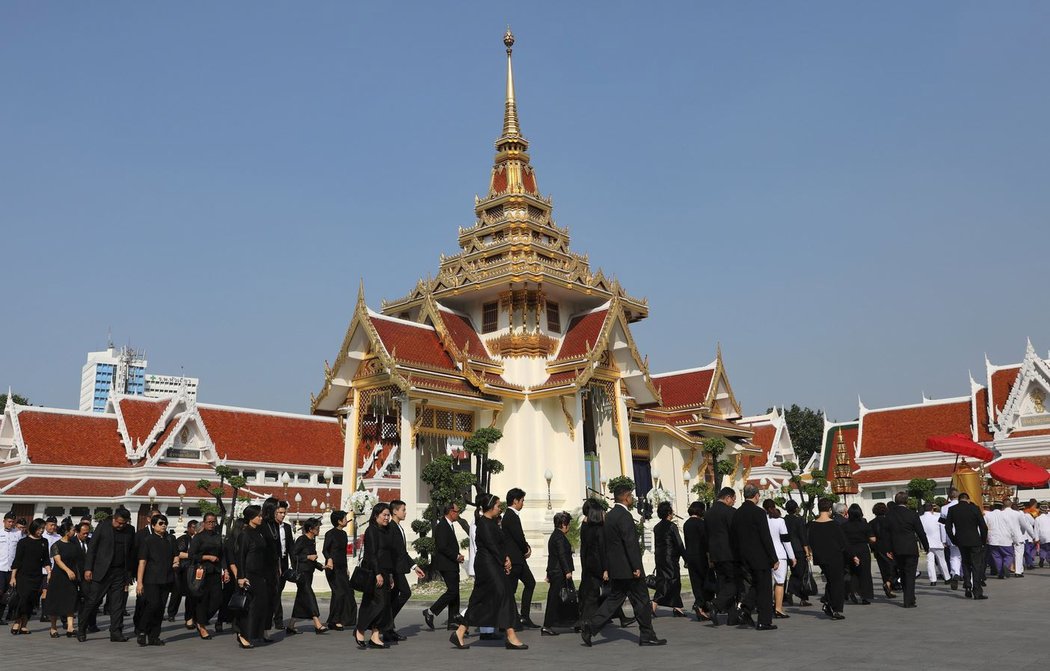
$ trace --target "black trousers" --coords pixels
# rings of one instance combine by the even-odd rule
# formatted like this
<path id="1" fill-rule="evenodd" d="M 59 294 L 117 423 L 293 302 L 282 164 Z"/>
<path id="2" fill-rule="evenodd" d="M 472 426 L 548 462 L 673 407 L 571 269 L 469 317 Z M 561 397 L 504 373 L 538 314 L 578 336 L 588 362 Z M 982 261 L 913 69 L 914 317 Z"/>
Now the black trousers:
<path id="1" fill-rule="evenodd" d="M 287 582 L 282 576 L 276 580 L 274 587 L 274 593 L 270 596 L 273 609 L 273 621 L 275 628 L 279 629 L 283 627 L 284 623 L 282 599 L 283 592 Z"/>
<path id="2" fill-rule="evenodd" d="M 412 593 L 409 583 L 405 574 L 394 574 L 391 597 L 391 628 L 395 628 L 393 621 L 397 616 L 409 599 Z"/>
<path id="3" fill-rule="evenodd" d="M 851 591 L 862 599 L 869 600 L 873 598 L 873 589 L 871 569 L 871 556 L 867 549 L 867 545 L 862 548 L 851 548 L 849 551 L 859 557 L 860 561 L 860 565 L 854 565 L 851 563 L 848 569 L 851 582 Z"/>
<path id="4" fill-rule="evenodd" d="M 511 590 L 511 598 L 514 602 L 518 581 L 523 584 L 520 611 L 521 619 L 528 619 L 536 584 L 535 578 L 527 564 L 512 565 L 511 571 L 509 575 Z"/>
<path id="5" fill-rule="evenodd" d="M 172 584 L 166 611 L 168 618 L 174 618 L 177 614 L 184 596 L 188 596 L 188 592 L 186 586 L 186 576 L 185 571 L 175 570 L 175 579 Z M 187 620 L 192 617 L 193 610 L 188 608 L 186 609 Z"/>
<path id="6" fill-rule="evenodd" d="M 646 639 L 655 638 L 655 632 L 652 625 L 652 610 L 651 603 L 644 579 L 639 577 L 627 579 L 610 579 L 610 592 L 607 598 L 598 608 L 589 621 L 585 622 L 583 626 L 589 626 L 592 632 L 597 633 L 602 629 L 622 606 L 625 599 L 629 599 L 635 616 L 639 624 L 641 638 Z"/>
<path id="7" fill-rule="evenodd" d="M 164 584 L 144 584 L 142 598 L 136 601 L 136 615 L 138 619 L 135 634 L 144 635 L 151 641 L 159 640 L 166 605 L 171 587 L 170 583 Z"/>
<path id="8" fill-rule="evenodd" d="M 543 624 L 543 628 L 552 628 L 558 625 L 561 607 L 560 590 L 565 586 L 566 582 L 564 575 L 549 575 L 549 587 L 545 605 Z"/>
<path id="9" fill-rule="evenodd" d="M 217 573 L 205 573 L 200 597 L 193 602 L 194 612 L 187 611 L 188 619 L 193 619 L 196 625 L 206 627 L 211 619 L 219 610 L 222 604 L 223 594 L 223 585 L 221 581 L 221 575 Z M 189 595 L 187 591 L 187 610 L 190 605 Z"/>
<path id="10" fill-rule="evenodd" d="M 904 595 L 904 606 L 915 603 L 915 575 L 918 562 L 918 554 L 910 554 L 904 555 L 894 554 L 894 563 L 901 579 Z"/>
<path id="11" fill-rule="evenodd" d="M 705 584 L 710 568 L 705 560 L 699 561 L 686 561 L 691 586 L 691 590 L 694 598 L 694 608 L 699 607 L 706 611 L 710 602 L 714 596 L 706 591 Z"/>
<path id="12" fill-rule="evenodd" d="M 820 564 L 821 570 L 825 578 L 825 601 L 831 609 L 835 612 L 841 613 L 844 607 L 845 595 L 844 561 L 840 561 Z"/>
<path id="13" fill-rule="evenodd" d="M 358 616 L 357 631 L 362 633 L 366 630 L 378 631 L 382 633 L 388 631 L 392 626 L 393 622 L 391 611 L 392 576 L 386 575 L 382 586 L 377 586 L 370 592 L 364 593 Z"/>
<path id="14" fill-rule="evenodd" d="M 270 627 L 274 612 L 272 600 L 276 591 L 277 580 L 268 571 L 266 575 L 248 573 L 247 578 L 251 586 L 251 595 L 248 610 L 240 616 L 237 625 L 237 630 L 245 639 L 252 640 L 263 638 Z"/>
<path id="15" fill-rule="evenodd" d="M 979 596 L 983 594 L 982 580 L 984 580 L 987 549 L 984 545 L 973 547 L 959 547 L 962 566 L 964 589 L 971 590 L 974 596 Z"/>
<path id="16" fill-rule="evenodd" d="M 10 571 L 0 571 L 0 598 L 4 595 L 8 589 L 14 589 L 9 586 L 10 576 Z M 13 606 L 9 604 L 7 608 L 8 614 L 5 618 L 4 608 L 0 608 L 0 619 L 10 619 L 10 614 L 13 613 Z M 12 594 L 12 601 L 14 600 L 14 596 Z"/>
<path id="17" fill-rule="evenodd" d="M 745 564 L 740 564 L 743 588 L 743 594 L 742 605 L 750 612 L 757 612 L 758 616 L 757 623 L 768 625 L 772 624 L 773 614 L 773 593 L 771 568 L 765 567 L 759 568 L 751 567 Z"/>
<path id="18" fill-rule="evenodd" d="M 727 613 L 731 614 L 731 619 L 735 619 L 737 602 L 739 597 L 739 590 L 738 565 L 733 561 L 720 561 L 715 563 L 715 567 L 718 589 L 714 602 L 714 608 L 716 612 Z"/>
<path id="19" fill-rule="evenodd" d="M 460 595 L 459 590 L 460 574 L 458 569 L 451 571 L 441 571 L 440 573 L 447 589 L 434 603 L 429 609 L 434 615 L 439 614 L 447 605 L 449 609 L 449 622 L 452 623 L 460 614 Z"/>
<path id="20" fill-rule="evenodd" d="M 238 623 L 240 618 L 229 611 L 228 605 L 237 589 L 237 582 L 231 574 L 229 582 L 222 584 L 221 592 L 220 605 L 216 622 L 219 623 L 228 623 L 232 624 L 235 631 L 239 630 Z"/>
<path id="21" fill-rule="evenodd" d="M 94 622 L 92 615 L 96 612 L 102 600 L 106 598 L 107 610 L 110 617 L 109 629 L 111 636 L 121 634 L 123 629 L 124 619 L 125 590 L 128 574 L 123 567 L 109 569 L 107 573 L 100 577 L 96 577 L 91 583 L 85 583 L 88 593 L 78 618 L 78 632 L 84 633 L 87 622 Z"/>
<path id="22" fill-rule="evenodd" d="M 794 580 L 789 582 L 789 586 L 796 583 L 799 589 L 796 594 L 800 599 L 805 600 L 810 596 L 808 589 L 809 585 L 807 574 L 810 569 L 809 562 L 806 558 L 804 553 L 799 552 L 796 556 L 797 560 L 794 566 L 790 567 L 790 575 Z"/>

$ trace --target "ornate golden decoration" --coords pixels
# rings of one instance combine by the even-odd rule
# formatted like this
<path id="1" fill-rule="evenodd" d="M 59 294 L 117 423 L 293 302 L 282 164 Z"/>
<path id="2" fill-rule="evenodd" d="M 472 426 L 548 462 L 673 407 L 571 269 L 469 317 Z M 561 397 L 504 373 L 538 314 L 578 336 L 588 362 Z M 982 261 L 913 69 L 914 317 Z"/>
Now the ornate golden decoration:
<path id="1" fill-rule="evenodd" d="M 549 357 L 557 350 L 558 340 L 539 332 L 507 333 L 484 341 L 489 349 L 499 356 L 504 357 Z"/>
<path id="2" fill-rule="evenodd" d="M 1040 388 L 1036 387 L 1031 391 L 1030 396 L 1032 400 L 1035 413 L 1042 414 L 1046 412 L 1045 404 L 1046 396 L 1045 392 Z"/>
<path id="3" fill-rule="evenodd" d="M 424 411 L 428 403 L 427 399 L 422 399 L 416 407 L 415 416 L 413 423 L 412 421 L 409 443 L 411 447 L 416 448 L 416 437 L 423 421 Z"/>
<path id="4" fill-rule="evenodd" d="M 571 441 L 575 443 L 575 423 L 572 415 L 565 404 L 566 396 L 563 395 L 558 397 L 563 414 L 566 421 Z"/>

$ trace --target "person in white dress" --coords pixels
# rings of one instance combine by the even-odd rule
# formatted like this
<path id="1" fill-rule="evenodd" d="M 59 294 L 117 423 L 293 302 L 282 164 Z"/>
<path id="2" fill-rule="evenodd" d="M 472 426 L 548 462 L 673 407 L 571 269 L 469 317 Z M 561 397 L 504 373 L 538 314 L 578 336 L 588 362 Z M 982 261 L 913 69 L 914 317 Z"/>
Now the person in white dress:
<path id="1" fill-rule="evenodd" d="M 941 523 L 941 514 L 932 503 L 925 503 L 924 508 L 924 513 L 919 517 L 929 543 L 929 550 L 926 557 L 927 571 L 931 586 L 935 586 L 937 581 L 937 567 L 940 566 L 941 572 L 949 582 L 955 576 L 950 570 L 945 556 L 947 539 L 945 525 Z"/>
<path id="2" fill-rule="evenodd" d="M 766 499 L 763 503 L 763 509 L 767 512 L 769 531 L 778 560 L 777 567 L 772 571 L 774 586 L 774 618 L 785 619 L 790 617 L 783 612 L 783 605 L 788 568 L 795 565 L 796 559 L 792 546 L 786 524 L 775 502 L 771 499 Z"/>

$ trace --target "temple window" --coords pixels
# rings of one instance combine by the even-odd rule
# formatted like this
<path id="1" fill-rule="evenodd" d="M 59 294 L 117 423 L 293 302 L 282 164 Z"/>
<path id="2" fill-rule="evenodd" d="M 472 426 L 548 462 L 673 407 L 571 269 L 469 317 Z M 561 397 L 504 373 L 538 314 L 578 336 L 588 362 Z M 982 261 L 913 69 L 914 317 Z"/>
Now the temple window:
<path id="1" fill-rule="evenodd" d="M 549 332 L 556 333 L 561 333 L 560 322 L 560 317 L 559 304 L 554 302 L 547 302 L 546 305 L 547 327 Z"/>
<path id="2" fill-rule="evenodd" d="M 482 333 L 489 333 L 498 330 L 498 303 L 494 302 L 482 304 Z"/>

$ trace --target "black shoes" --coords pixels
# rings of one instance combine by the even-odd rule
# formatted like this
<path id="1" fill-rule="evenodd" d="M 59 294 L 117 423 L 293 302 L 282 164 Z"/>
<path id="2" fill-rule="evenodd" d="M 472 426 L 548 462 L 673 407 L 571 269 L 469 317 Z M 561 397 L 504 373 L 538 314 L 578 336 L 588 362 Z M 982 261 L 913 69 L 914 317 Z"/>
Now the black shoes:
<path id="1" fill-rule="evenodd" d="M 533 629 L 540 627 L 532 621 L 529 616 L 526 615 L 519 620 L 522 629 L 533 628 Z"/>
<path id="2" fill-rule="evenodd" d="M 398 643 L 407 640 L 407 637 L 400 633 L 395 630 L 391 630 L 383 634 L 383 641 L 390 643 Z"/>
<path id="3" fill-rule="evenodd" d="M 453 632 L 448 639 L 455 649 L 464 650 L 468 649 L 471 647 L 468 645 L 460 642 L 458 637 L 457 632 Z"/>
<path id="4" fill-rule="evenodd" d="M 958 589 L 959 580 L 958 576 L 952 576 L 949 582 L 950 586 L 953 591 Z"/>
<path id="5" fill-rule="evenodd" d="M 86 642 L 87 638 L 86 633 L 82 631 L 78 630 L 77 632 L 76 630 L 76 637 L 79 643 L 80 642 Z"/>
<path id="6" fill-rule="evenodd" d="M 667 644 L 667 639 L 653 638 L 643 638 L 639 640 L 639 646 L 662 646 Z"/>
<path id="7" fill-rule="evenodd" d="M 915 602 L 911 602 L 913 603 L 904 604 L 903 608 L 917 608 L 917 603 Z"/>
<path id="8" fill-rule="evenodd" d="M 774 611 L 773 617 L 777 619 L 787 619 L 790 617 L 788 614 L 780 612 L 781 611 Z"/>
<path id="9" fill-rule="evenodd" d="M 802 599 L 799 604 L 800 607 L 808 607 L 812 605 L 807 599 Z"/>
<path id="10" fill-rule="evenodd" d="M 122 634 L 110 635 L 110 642 L 126 642 L 130 639 Z"/>
<path id="11" fill-rule="evenodd" d="M 862 599 L 860 603 L 860 605 L 871 605 L 871 601 L 870 601 L 866 599 Z"/>
<path id="12" fill-rule="evenodd" d="M 367 649 L 389 649 L 391 646 L 385 643 L 376 643 L 370 639 L 369 639 L 367 643 Z"/>
<path id="13" fill-rule="evenodd" d="M 975 600 L 987 600 L 988 598 L 989 597 L 983 594 L 978 594 L 980 595 L 976 595 L 972 598 Z"/>
<path id="14" fill-rule="evenodd" d="M 584 624 L 581 630 L 581 636 L 583 643 L 586 647 L 592 647 L 592 643 L 593 633 L 591 629 L 589 624 Z"/>
<path id="15" fill-rule="evenodd" d="M 248 643 L 244 643 L 242 637 L 238 634 L 237 639 L 238 646 L 242 649 L 252 649 L 255 647 L 254 644 L 249 641 Z"/>
<path id="16" fill-rule="evenodd" d="M 512 644 L 508 639 L 505 643 L 505 649 L 510 650 L 526 650 L 530 647 L 524 643 L 517 645 Z"/>
<path id="17" fill-rule="evenodd" d="M 428 628 L 432 631 L 434 630 L 434 614 L 428 609 L 423 610 L 423 616 L 426 624 Z"/>
<path id="18" fill-rule="evenodd" d="M 148 646 L 147 636 L 144 634 L 139 634 L 137 637 L 137 644 L 142 647 Z"/>
<path id="19" fill-rule="evenodd" d="M 285 627 L 285 633 L 288 635 L 296 635 L 300 633 L 298 630 L 292 627 Z"/>
<path id="20" fill-rule="evenodd" d="M 558 636 L 559 633 L 550 628 L 544 627 L 540 629 L 541 633 L 541 636 Z"/>
<path id="21" fill-rule="evenodd" d="M 748 611 L 742 611 L 739 616 L 739 626 L 745 626 L 752 627 L 756 626 L 752 616 Z"/>
<path id="22" fill-rule="evenodd" d="M 625 628 L 629 627 L 637 621 L 637 617 L 632 617 L 628 618 L 624 618 L 620 620 L 620 627 Z"/>
<path id="23" fill-rule="evenodd" d="M 367 648 L 367 644 L 365 640 L 361 639 L 357 639 L 356 634 L 355 635 L 355 642 L 358 648 L 362 650 L 368 649 Z"/>
<path id="24" fill-rule="evenodd" d="M 763 631 L 774 630 L 778 629 L 778 626 L 773 624 L 765 624 L 759 623 L 755 628 L 759 631 Z"/>
<path id="25" fill-rule="evenodd" d="M 165 642 L 163 640 L 157 639 L 153 639 L 155 640 L 150 640 L 148 644 L 150 646 L 164 646 Z"/>
<path id="26" fill-rule="evenodd" d="M 845 616 L 841 613 L 837 612 L 832 612 L 830 616 L 832 620 L 844 620 Z"/>

